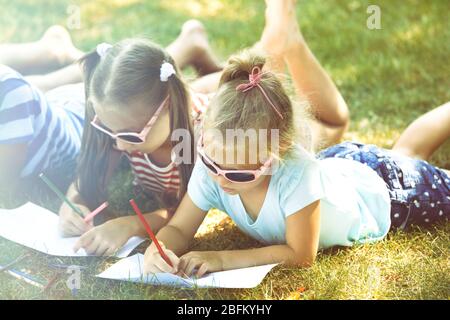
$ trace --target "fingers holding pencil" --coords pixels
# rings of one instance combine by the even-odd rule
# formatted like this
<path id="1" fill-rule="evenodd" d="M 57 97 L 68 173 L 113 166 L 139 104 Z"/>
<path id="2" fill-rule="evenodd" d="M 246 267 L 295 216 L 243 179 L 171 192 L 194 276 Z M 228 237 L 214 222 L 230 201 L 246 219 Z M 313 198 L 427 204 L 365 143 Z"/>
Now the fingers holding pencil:
<path id="1" fill-rule="evenodd" d="M 147 233 L 152 241 L 152 243 L 146 251 L 144 259 L 144 274 L 153 273 L 163 272 L 172 273 L 178 273 L 178 268 L 179 258 L 171 251 L 165 248 L 158 240 L 152 230 L 135 201 L 131 198 L 130 203 L 133 209 L 141 221 L 145 228 Z"/>
<path id="2" fill-rule="evenodd" d="M 83 218 L 73 211 L 71 207 L 64 202 L 63 203 L 59 211 L 59 229 L 63 236 L 79 236 L 83 234 L 89 230 L 93 227 L 92 222 L 86 223 Z M 91 212 L 88 208 L 82 205 L 77 204 L 77 207 L 82 211 L 84 216 L 86 216 Z"/>
<path id="3" fill-rule="evenodd" d="M 94 217 L 108 207 L 108 203 L 106 202 L 99 206 L 98 208 L 91 212 L 88 208 L 80 204 L 77 204 L 77 208 L 82 212 L 83 216 L 82 218 L 72 210 L 64 201 L 60 211 L 60 229 L 64 236 L 78 236 L 83 234 L 90 230 L 94 227 L 93 222 Z"/>
<path id="4" fill-rule="evenodd" d="M 98 207 L 98 208 L 91 212 L 87 215 L 83 219 L 85 223 L 92 223 L 93 220 L 95 216 L 101 212 L 109 206 L 108 202 L 105 202 Z"/>
<path id="5" fill-rule="evenodd" d="M 170 266 L 166 260 L 162 257 L 159 251 L 154 242 L 147 248 L 145 253 L 144 260 L 144 274 L 159 273 L 169 273 L 176 274 L 178 271 L 178 266 L 180 260 L 176 254 L 170 250 L 167 249 L 162 242 L 159 242 L 161 248 L 164 252 L 166 256 L 171 262 L 172 266 Z"/>
<path id="6" fill-rule="evenodd" d="M 108 206 L 107 201 L 101 205 L 94 211 L 90 212 L 88 208 L 78 204 L 76 204 L 70 199 L 47 177 L 42 172 L 39 176 L 42 180 L 55 194 L 63 203 L 63 204 L 60 210 L 60 229 L 63 235 L 68 236 L 74 236 L 82 234 L 93 227 L 92 221 L 94 217 Z"/>

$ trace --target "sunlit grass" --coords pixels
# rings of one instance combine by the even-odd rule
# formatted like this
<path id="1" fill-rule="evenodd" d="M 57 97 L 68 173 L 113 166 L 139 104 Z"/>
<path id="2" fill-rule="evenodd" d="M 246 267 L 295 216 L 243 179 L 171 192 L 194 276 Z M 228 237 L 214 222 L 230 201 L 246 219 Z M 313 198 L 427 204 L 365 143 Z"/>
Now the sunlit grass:
<path id="1" fill-rule="evenodd" d="M 422 1 L 382 0 L 376 1 L 382 10 L 382 30 L 367 30 L 366 25 L 366 8 L 372 1 L 319 1 L 298 0 L 298 15 L 301 28 L 311 48 L 338 85 L 350 108 L 352 121 L 350 129 L 345 138 L 390 148 L 408 124 L 420 115 L 450 99 L 450 65 L 447 60 L 450 49 L 450 30 L 448 23 L 448 0 Z M 315 265 L 306 270 L 277 267 L 257 288 L 249 290 L 179 290 L 101 280 L 91 277 L 116 260 L 95 258 L 83 259 L 60 259 L 67 263 L 88 265 L 89 269 L 82 275 L 82 288 L 76 298 L 137 299 L 197 298 L 278 299 L 450 299 L 449 255 L 450 239 L 449 224 L 430 230 L 417 230 L 407 233 L 393 233 L 383 242 L 351 248 L 321 252 Z M 99 42 L 114 42 L 126 37 L 147 36 L 164 45 L 168 45 L 177 36 L 184 21 L 194 17 L 201 20 L 207 28 L 213 49 L 223 59 L 240 49 L 250 46 L 258 40 L 264 24 L 264 0 L 174 0 L 170 1 L 104 0 L 20 0 L 14 1 L 0 0 L 0 42 L 35 41 L 52 24 L 66 25 L 68 5 L 78 5 L 81 13 L 81 29 L 71 30 L 75 44 L 83 50 L 90 50 Z M 261 245 L 241 234 L 223 213 L 212 211 L 202 226 L 194 242 L 194 248 L 204 250 L 246 248 Z M 0 298 L 8 299 L 27 298 L 46 298 L 73 299 L 63 277 L 45 293 L 0 272 Z M 45 279 L 52 279 L 53 271 L 48 268 L 48 263 L 60 260 L 32 252 L 30 257 L 14 268 L 26 268 Z M 131 182 L 128 173 L 122 173 L 110 188 L 114 206 L 126 212 L 126 201 L 130 194 Z M 0 264 L 6 264 L 30 250 L 0 239 Z M 450 143 L 446 143 L 433 157 L 432 163 L 450 169 Z M 5 205 L 18 201 L 0 195 L 0 204 Z M 45 199 L 45 203 L 53 209 L 57 208 L 57 202 Z M 149 201 L 149 208 L 155 205 Z"/>

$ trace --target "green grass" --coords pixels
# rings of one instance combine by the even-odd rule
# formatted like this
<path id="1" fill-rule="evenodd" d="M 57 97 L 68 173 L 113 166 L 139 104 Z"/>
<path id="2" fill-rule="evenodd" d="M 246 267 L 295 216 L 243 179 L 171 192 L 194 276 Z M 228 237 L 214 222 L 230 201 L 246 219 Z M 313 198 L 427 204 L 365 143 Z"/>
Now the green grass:
<path id="1" fill-rule="evenodd" d="M 375 1 L 382 9 L 382 30 L 367 30 L 366 23 L 368 1 L 300 1 L 298 7 L 298 16 L 302 30 L 311 48 L 338 85 L 351 110 L 352 124 L 345 137 L 390 148 L 408 124 L 418 116 L 450 99 L 448 54 L 450 50 L 449 6 L 447 0 L 423 1 L 417 0 Z M 207 290 L 203 289 L 183 290 L 140 285 L 95 279 L 93 275 L 103 270 L 113 259 L 89 258 L 83 259 L 53 258 L 34 252 L 5 240 L 0 240 L 0 265 L 26 254 L 31 255 L 14 267 L 28 269 L 43 278 L 50 279 L 54 272 L 47 267 L 49 263 L 61 262 L 88 265 L 88 270 L 83 272 L 81 290 L 75 298 L 84 299 L 170 299 L 174 298 L 201 299 L 233 298 L 242 299 L 446 299 L 450 298 L 450 272 L 449 263 L 450 225 L 446 224 L 429 230 L 415 229 L 408 233 L 398 232 L 389 235 L 387 239 L 375 244 L 321 252 L 314 267 L 306 270 L 278 267 L 257 288 L 249 290 Z M 252 45 L 259 37 L 264 23 L 263 18 L 264 2 L 259 0 L 194 0 L 148 1 L 124 0 L 77 1 L 25 0 L 12 1 L 0 0 L 0 42 L 18 42 L 38 39 L 45 29 L 52 24 L 66 24 L 68 4 L 78 4 L 81 9 L 81 29 L 71 31 L 76 45 L 86 51 L 102 41 L 114 42 L 125 37 L 146 36 L 164 45 L 169 44 L 177 35 L 183 22 L 193 17 L 201 20 L 206 25 L 214 51 L 223 59 L 238 50 Z M 245 248 L 260 245 L 239 232 L 234 225 L 219 212 L 211 212 L 196 238 L 195 249 L 214 249 Z M 74 299 L 65 283 L 65 274 L 45 293 L 4 274 L 0 273 L 0 298 L 7 299 Z M 114 183 L 111 192 L 119 209 L 125 209 L 126 195 L 130 192 L 129 175 L 125 173 L 118 178 L 128 183 Z M 450 169 L 450 143 L 446 143 L 433 157 L 432 163 Z M 20 200 L 0 196 L 0 204 L 5 206 Z M 58 206 L 54 200 L 44 196 L 42 201 L 52 209 Z"/>

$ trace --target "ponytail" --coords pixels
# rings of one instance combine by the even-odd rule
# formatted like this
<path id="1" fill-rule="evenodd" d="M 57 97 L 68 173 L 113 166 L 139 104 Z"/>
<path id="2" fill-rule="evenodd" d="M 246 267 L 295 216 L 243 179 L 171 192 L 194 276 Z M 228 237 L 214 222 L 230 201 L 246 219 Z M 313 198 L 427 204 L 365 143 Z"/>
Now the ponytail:
<path id="1" fill-rule="evenodd" d="M 94 128 L 90 124 L 94 117 L 95 113 L 91 102 L 89 101 L 92 78 L 100 61 L 100 57 L 95 50 L 80 59 L 80 63 L 82 67 L 85 86 L 86 105 L 85 110 L 85 120 L 81 145 L 81 149 L 77 167 L 77 178 L 75 184 L 77 190 L 86 204 L 91 210 L 97 207 L 107 199 L 106 185 L 108 178 L 108 170 L 113 162 L 113 141 L 108 137 Z"/>
<path id="2" fill-rule="evenodd" d="M 168 82 L 168 94 L 170 98 L 170 113 L 171 133 L 178 129 L 183 129 L 187 130 L 188 137 L 186 137 L 189 143 L 183 142 L 183 143 L 190 148 L 189 153 L 191 155 L 190 159 L 186 159 L 184 155 L 180 155 L 185 160 L 178 165 L 180 180 L 179 194 L 176 196 L 177 200 L 171 203 L 166 199 L 162 199 L 164 204 L 168 207 L 176 208 L 187 191 L 188 184 L 192 171 L 195 157 L 194 146 L 194 133 L 192 125 L 192 121 L 190 115 L 186 110 L 189 105 L 189 96 L 185 84 L 179 76 L 179 72 L 178 69 L 175 75 L 169 77 Z M 167 60 L 174 66 L 174 62 L 171 57 L 167 57 Z M 174 147 L 179 141 L 172 141 L 172 147 Z M 187 151 L 183 147 L 182 152 Z"/>
<path id="3" fill-rule="evenodd" d="M 80 58 L 81 59 L 77 62 L 82 66 L 83 79 L 85 86 L 85 93 L 86 101 L 89 97 L 89 93 L 91 81 L 95 70 L 99 63 L 101 58 L 100 57 L 97 52 L 97 51 L 94 50 Z"/>

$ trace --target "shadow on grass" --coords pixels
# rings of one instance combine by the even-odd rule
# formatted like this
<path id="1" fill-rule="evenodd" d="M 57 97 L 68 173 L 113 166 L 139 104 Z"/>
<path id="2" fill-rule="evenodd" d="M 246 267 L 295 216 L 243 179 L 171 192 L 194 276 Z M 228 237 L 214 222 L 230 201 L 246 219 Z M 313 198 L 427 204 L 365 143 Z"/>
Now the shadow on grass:
<path id="1" fill-rule="evenodd" d="M 382 11 L 382 30 L 372 31 L 366 28 L 366 8 L 371 1 L 298 1 L 297 12 L 302 30 L 311 48 L 339 86 L 351 110 L 353 124 L 347 137 L 389 148 L 408 124 L 421 114 L 450 99 L 447 56 L 450 49 L 447 0 L 429 2 L 416 0 L 401 2 L 377 1 Z M 92 299 L 239 298 L 288 298 L 292 292 L 298 293 L 297 297 L 310 299 L 333 298 L 428 298 L 448 299 L 449 294 L 448 259 L 449 229 L 448 224 L 433 231 L 414 230 L 409 233 L 393 233 L 387 240 L 377 244 L 346 249 L 331 249 L 320 253 L 316 265 L 306 270 L 277 266 L 258 288 L 250 290 L 181 290 L 107 281 L 91 278 L 115 260 L 96 258 L 60 260 L 69 263 L 90 265 L 83 275 L 83 287 L 75 298 Z M 137 1 L 133 0 L 95 1 L 82 0 L 42 1 L 23 0 L 13 1 L 0 0 L 0 40 L 17 42 L 37 40 L 51 24 L 67 25 L 67 9 L 70 4 L 80 5 L 81 13 L 81 30 L 71 30 L 75 43 L 85 50 L 89 50 L 102 41 L 114 42 L 126 37 L 147 36 L 165 46 L 176 38 L 183 22 L 194 17 L 205 23 L 214 50 L 223 58 L 240 49 L 250 46 L 259 39 L 264 22 L 263 1 L 211 0 Z M 241 249 L 262 246 L 244 235 L 227 219 L 217 211 L 209 215 L 194 242 L 194 250 Z M 0 273 L 0 296 L 7 298 L 73 298 L 62 278 L 45 295 Z M 133 195 L 130 174 L 124 171 L 111 186 L 111 198 L 114 216 L 131 213 L 127 202 Z M 48 263 L 59 259 L 33 252 L 29 260 L 21 266 L 35 268 L 35 272 L 50 279 L 54 272 L 48 269 Z M 11 261 L 29 250 L 0 239 L 1 263 Z M 450 144 L 446 143 L 433 157 L 432 162 L 442 167 L 450 168 Z M 32 200 L 56 212 L 60 204 L 53 195 L 40 188 L 44 194 Z M 3 195 L 0 200 L 2 206 L 16 206 L 27 199 L 13 195 L 8 198 Z M 143 199 L 138 203 L 150 211 L 160 205 L 153 199 Z"/>

